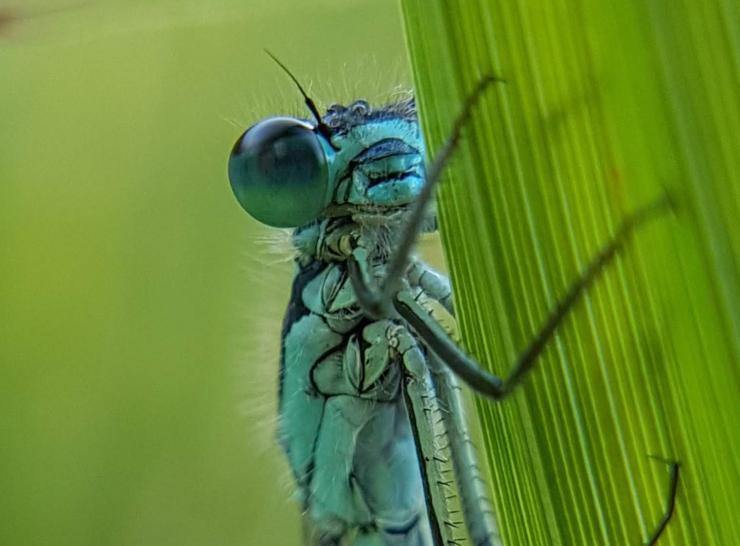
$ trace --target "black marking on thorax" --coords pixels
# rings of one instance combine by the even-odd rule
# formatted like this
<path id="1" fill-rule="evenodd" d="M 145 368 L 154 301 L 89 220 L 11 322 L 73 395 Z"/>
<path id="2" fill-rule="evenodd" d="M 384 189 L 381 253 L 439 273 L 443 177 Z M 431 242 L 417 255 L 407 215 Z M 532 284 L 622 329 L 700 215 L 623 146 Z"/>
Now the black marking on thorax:
<path id="1" fill-rule="evenodd" d="M 282 406 L 283 388 L 283 383 L 285 371 L 285 340 L 293 324 L 310 313 L 309 309 L 303 304 L 302 294 L 305 286 L 319 274 L 325 266 L 325 262 L 314 260 L 305 266 L 301 266 L 293 281 L 289 303 L 283 321 L 281 334 L 281 338 L 278 403 L 280 408 Z"/>
<path id="2" fill-rule="evenodd" d="M 352 158 L 350 162 L 354 164 L 362 164 L 371 162 L 398 155 L 420 155 L 419 150 L 411 146 L 404 141 L 398 138 L 385 138 L 364 149 Z"/>

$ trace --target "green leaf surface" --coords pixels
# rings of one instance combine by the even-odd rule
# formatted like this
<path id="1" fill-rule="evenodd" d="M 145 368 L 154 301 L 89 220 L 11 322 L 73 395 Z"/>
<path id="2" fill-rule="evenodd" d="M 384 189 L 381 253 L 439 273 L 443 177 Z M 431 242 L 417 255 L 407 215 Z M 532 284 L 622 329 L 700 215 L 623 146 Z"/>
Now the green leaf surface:
<path id="1" fill-rule="evenodd" d="M 677 208 L 643 226 L 561 328 L 532 375 L 514 396 L 502 403 L 478 402 L 498 519 L 507 545 L 638 545 L 645 541 L 663 513 L 668 487 L 667 467 L 648 457 L 649 453 L 677 459 L 682 463 L 676 514 L 659 546 L 740 544 L 740 427 L 736 426 L 740 411 L 740 228 L 740 20 L 736 3 L 720 0 L 620 0 L 615 3 L 557 0 L 553 2 L 401 0 L 422 122 L 431 156 L 443 142 L 464 99 L 484 73 L 505 78 L 479 104 L 439 195 L 443 242 L 456 293 L 456 304 L 465 347 L 493 372 L 504 376 L 565 290 L 628 213 L 668 192 Z"/>

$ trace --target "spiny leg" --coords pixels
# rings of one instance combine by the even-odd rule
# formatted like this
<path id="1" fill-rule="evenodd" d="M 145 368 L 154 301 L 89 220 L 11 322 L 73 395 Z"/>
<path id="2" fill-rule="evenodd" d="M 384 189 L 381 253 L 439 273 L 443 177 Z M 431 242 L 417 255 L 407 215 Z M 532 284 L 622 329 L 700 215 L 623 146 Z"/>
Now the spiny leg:
<path id="1" fill-rule="evenodd" d="M 460 113 L 455 120 L 450 134 L 426 170 L 425 184 L 411 209 L 407 220 L 403 227 L 394 252 L 389 261 L 385 276 L 377 290 L 373 290 L 366 273 L 362 271 L 364 262 L 361 249 L 349 259 L 348 266 L 358 300 L 363 309 L 371 316 L 378 317 L 388 314 L 393 293 L 397 290 L 400 281 L 407 267 L 413 247 L 424 223 L 425 212 L 434 195 L 442 173 L 458 145 L 462 131 L 471 118 L 473 108 L 484 91 L 492 84 L 504 81 L 492 75 L 485 75 L 467 97 Z"/>
<path id="2" fill-rule="evenodd" d="M 450 514 L 447 501 L 454 492 L 444 475 L 448 471 L 444 467 L 446 460 L 439 452 L 439 444 L 440 424 L 444 422 L 442 416 L 443 410 L 440 406 L 425 357 L 418 345 L 417 341 L 405 327 L 395 329 L 393 335 L 394 343 L 401 358 L 404 370 L 403 395 L 409 418 L 422 477 L 424 495 L 433 546 L 444 546 L 456 542 Z"/>
<path id="3" fill-rule="evenodd" d="M 632 213 L 624 220 L 614 236 L 593 258 L 579 277 L 570 286 L 565 295 L 556 305 L 548 315 L 544 323 L 517 360 L 508 377 L 504 380 L 484 370 L 456 344 L 416 301 L 408 291 L 399 291 L 394 300 L 394 308 L 412 327 L 424 341 L 441 359 L 448 367 L 476 391 L 497 400 L 506 398 L 534 366 L 558 327 L 568 315 L 583 294 L 594 282 L 624 246 L 636 227 L 657 213 L 665 209 L 670 203 L 666 196 Z"/>
<path id="4" fill-rule="evenodd" d="M 595 255 L 582 274 L 572 285 L 548 316 L 542 328 L 522 354 L 507 379 L 503 380 L 482 370 L 478 364 L 464 353 L 447 335 L 439 324 L 417 300 L 423 294 L 434 299 L 438 296 L 447 297 L 447 292 L 437 281 L 425 289 L 422 282 L 421 270 L 416 272 L 416 276 L 409 279 L 412 285 L 421 288 L 421 293 L 414 295 L 406 289 L 397 293 L 394 303 L 398 312 L 452 371 L 458 375 L 477 391 L 497 399 L 506 397 L 533 366 L 557 327 L 576 303 L 584 291 L 591 285 L 624 245 L 635 228 L 655 214 L 660 212 L 671 204 L 667 196 L 637 211 L 626 218 L 613 238 Z M 679 463 L 654 456 L 652 457 L 668 465 L 670 476 L 669 488 L 664 513 L 644 546 L 655 546 L 674 514 L 679 478 Z M 412 268 L 424 266 L 415 264 Z"/>
<path id="5" fill-rule="evenodd" d="M 439 362 L 435 355 L 427 354 L 427 360 L 436 393 L 443 411 L 441 412 L 450 446 L 450 454 L 458 482 L 457 486 L 470 539 L 474 546 L 501 546 L 502 542 L 488 492 L 488 486 L 483 478 L 475 448 L 472 441 L 459 384 L 453 374 Z"/>
<path id="6" fill-rule="evenodd" d="M 452 133 L 428 169 L 427 182 L 412 210 L 408 223 L 404 226 L 396 252 L 392 256 L 384 278 L 378 290 L 372 290 L 362 247 L 348 262 L 348 270 L 360 304 L 371 316 L 388 315 L 388 300 L 394 295 L 393 306 L 447 366 L 478 392 L 496 399 L 502 399 L 509 395 L 533 367 L 557 328 L 579 300 L 584 291 L 591 286 L 601 273 L 623 247 L 636 227 L 652 215 L 671 204 L 666 196 L 628 216 L 622 223 L 614 237 L 601 249 L 551 312 L 541 328 L 521 355 L 507 378 L 503 380 L 485 371 L 450 339 L 444 331 L 415 300 L 407 290 L 397 291 L 404 272 L 407 268 L 411 251 L 423 223 L 424 211 L 433 196 L 443 168 L 449 160 L 459 141 L 461 131 L 469 119 L 475 102 L 488 85 L 498 80 L 490 75 L 480 81 L 466 101 L 462 112 L 455 122 Z M 672 476 L 667 509 L 646 546 L 654 546 L 666 527 L 673 513 L 678 482 L 678 463 L 670 463 Z M 446 306 L 451 311 L 451 299 Z"/>

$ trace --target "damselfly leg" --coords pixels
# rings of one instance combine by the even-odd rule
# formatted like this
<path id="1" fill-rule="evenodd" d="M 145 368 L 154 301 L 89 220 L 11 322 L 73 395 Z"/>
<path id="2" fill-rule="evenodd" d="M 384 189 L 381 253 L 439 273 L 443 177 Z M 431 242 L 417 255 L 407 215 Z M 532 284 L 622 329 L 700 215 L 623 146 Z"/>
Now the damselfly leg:
<path id="1" fill-rule="evenodd" d="M 548 315 L 544 323 L 517 360 L 507 378 L 502 379 L 486 371 L 457 345 L 423 307 L 418 304 L 412 294 L 403 290 L 396 292 L 393 302 L 394 308 L 412 327 L 425 342 L 442 360 L 446 365 L 477 392 L 499 401 L 508 396 L 534 366 L 558 327 L 574 307 L 587 288 L 591 286 L 626 243 L 636 227 L 668 206 L 669 202 L 665 197 L 661 199 L 640 209 L 626 218 L 613 238 L 601 248 Z"/>
<path id="2" fill-rule="evenodd" d="M 425 211 L 433 196 L 441 174 L 457 146 L 461 133 L 471 116 L 474 105 L 488 86 L 499 80 L 491 75 L 481 80 L 465 101 L 462 111 L 455 121 L 450 135 L 427 169 L 427 180 L 401 231 L 396 248 L 388 264 L 385 276 L 375 287 L 366 268 L 367 261 L 364 248 L 357 248 L 348 263 L 348 269 L 360 304 L 370 316 L 388 316 L 394 309 L 447 369 L 432 370 L 436 389 L 442 399 L 446 392 L 453 398 L 441 402 L 451 410 L 444 412 L 448 420 L 453 416 L 457 400 L 454 384 L 445 386 L 445 371 L 449 368 L 475 391 L 498 401 L 506 398 L 532 369 L 556 331 L 587 289 L 592 286 L 627 243 L 638 227 L 670 207 L 671 203 L 667 195 L 639 209 L 625 218 L 612 238 L 602 246 L 547 316 L 545 321 L 518 358 L 507 377 L 502 379 L 488 372 L 462 350 L 424 306 L 418 302 L 418 293 L 402 285 L 402 279 L 406 277 L 410 284 L 420 286 L 424 295 L 438 301 L 452 313 L 452 293 L 448 285 L 418 263 L 410 263 L 413 246 L 422 229 Z M 671 461 L 662 461 L 669 465 L 671 476 L 666 508 L 658 524 L 645 544 L 653 546 L 662 534 L 674 511 L 679 477 L 679 463 Z M 476 511 L 475 503 L 470 500 L 478 497 L 477 491 L 460 491 L 465 510 Z M 466 435 L 458 439 L 457 451 L 468 449 L 469 439 Z M 481 520 L 486 514 L 466 514 L 466 519 L 475 522 Z M 465 463 L 461 460 L 456 465 L 458 473 L 465 472 Z M 446 428 L 454 433 L 458 423 L 449 422 Z M 472 480 L 460 480 L 464 486 L 478 481 L 477 474 Z"/>
<path id="3" fill-rule="evenodd" d="M 650 457 L 667 465 L 669 472 L 669 484 L 666 505 L 662 516 L 646 543 L 645 546 L 654 546 L 666 528 L 675 510 L 679 478 L 680 464 L 678 461 L 668 460 L 662 457 L 654 456 Z"/>
<path id="4" fill-rule="evenodd" d="M 470 119 L 475 104 L 486 89 L 494 83 L 505 81 L 492 75 L 486 75 L 481 79 L 465 101 L 461 112 L 454 122 L 450 135 L 426 170 L 426 181 L 413 206 L 398 238 L 394 252 L 388 264 L 385 277 L 376 290 L 371 289 L 363 268 L 365 261 L 359 255 L 348 261 L 348 267 L 351 277 L 362 282 L 353 282 L 359 302 L 365 311 L 372 316 L 382 316 L 389 311 L 393 294 L 398 288 L 399 283 L 408 265 L 413 248 L 424 223 L 426 210 L 433 198 L 442 173 L 449 161 L 459 142 L 463 129 Z"/>

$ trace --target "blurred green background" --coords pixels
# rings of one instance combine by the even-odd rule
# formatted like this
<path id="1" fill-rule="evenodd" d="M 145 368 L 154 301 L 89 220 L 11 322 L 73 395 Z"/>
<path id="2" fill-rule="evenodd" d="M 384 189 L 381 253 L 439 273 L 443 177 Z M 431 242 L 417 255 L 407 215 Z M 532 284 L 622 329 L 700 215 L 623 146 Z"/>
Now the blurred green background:
<path id="1" fill-rule="evenodd" d="M 322 104 L 359 97 L 376 99 L 410 83 L 397 0 L 326 0 L 313 2 L 244 0 L 88 1 L 61 3 L 0 0 L 0 397 L 0 542 L 3 546 L 58 545 L 247 545 L 300 544 L 300 516 L 290 499 L 291 477 L 273 438 L 280 322 L 289 292 L 291 266 L 280 237 L 245 216 L 232 197 L 225 174 L 227 152 L 244 127 L 269 114 L 302 112 L 300 95 L 261 50 L 268 47 L 296 72 Z"/>

